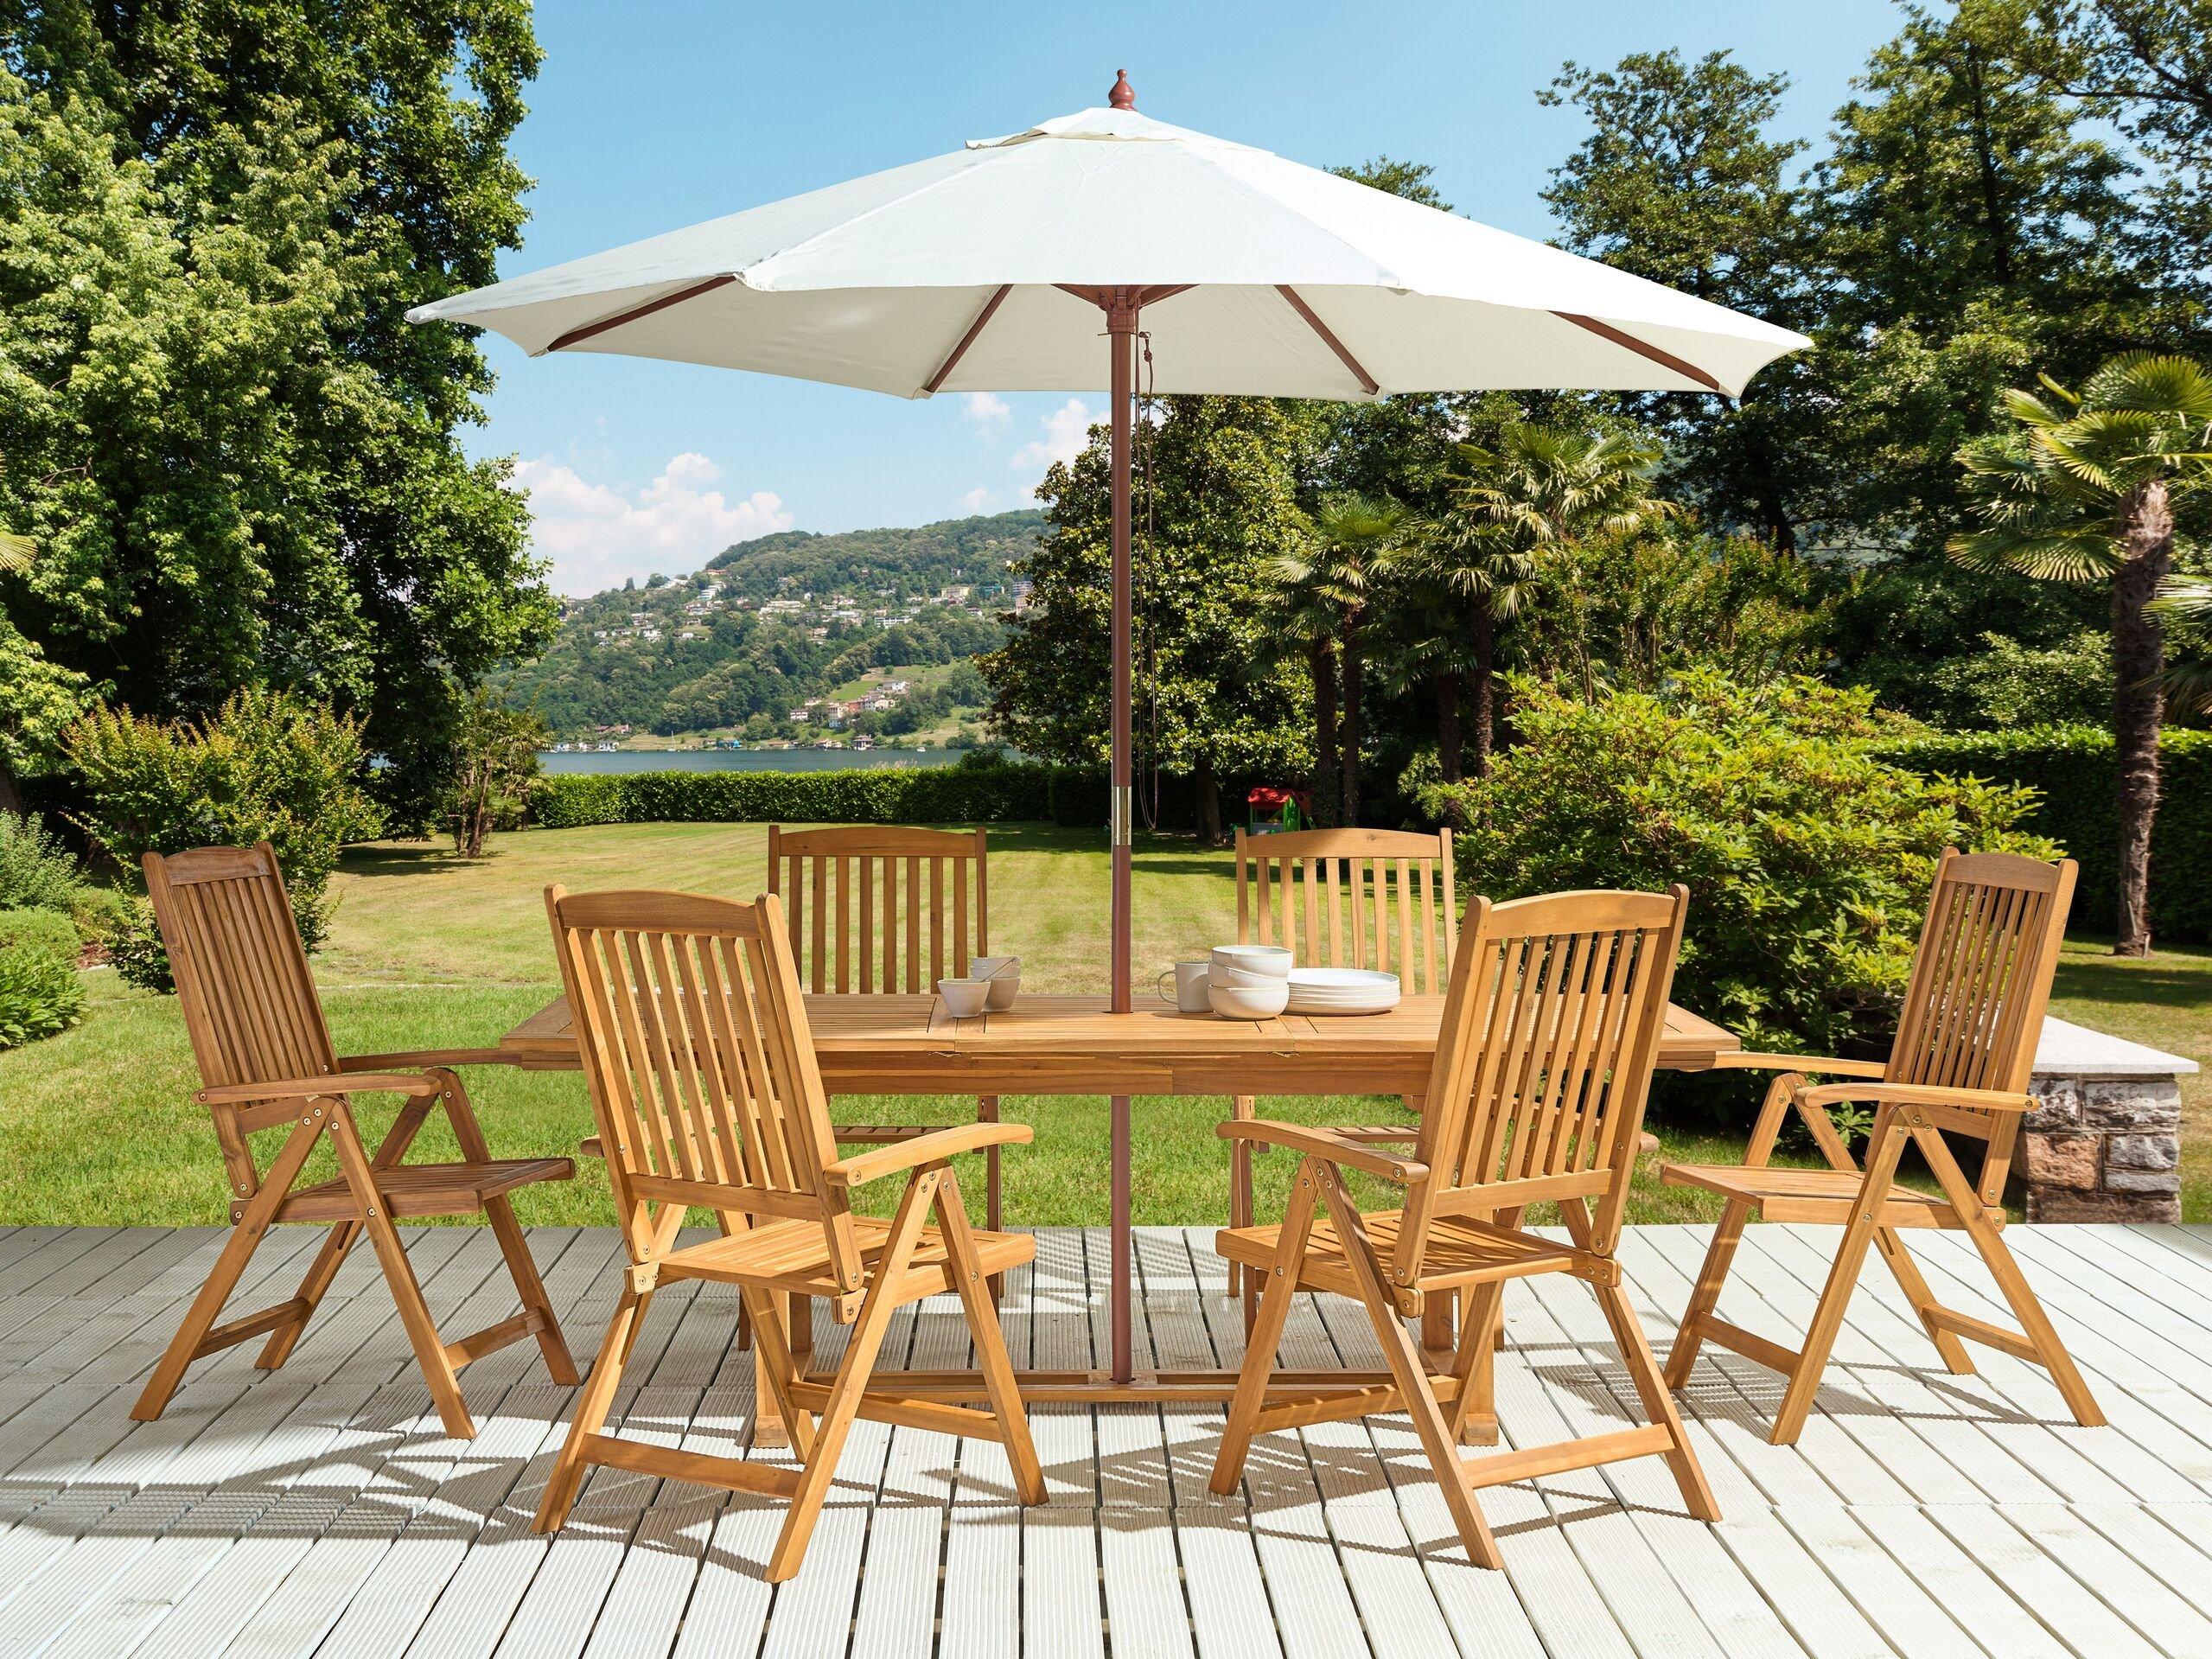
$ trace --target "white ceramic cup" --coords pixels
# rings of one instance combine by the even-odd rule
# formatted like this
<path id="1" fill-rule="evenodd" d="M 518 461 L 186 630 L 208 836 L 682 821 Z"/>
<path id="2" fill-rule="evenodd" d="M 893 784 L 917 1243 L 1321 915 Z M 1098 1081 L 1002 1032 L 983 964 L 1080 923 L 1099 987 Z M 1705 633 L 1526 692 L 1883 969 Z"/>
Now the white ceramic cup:
<path id="1" fill-rule="evenodd" d="M 983 955 L 972 959 L 970 974 L 972 978 L 990 981 L 986 1007 L 989 1011 L 1004 1011 L 1012 1006 L 1019 987 L 1021 970 L 1021 957 L 1015 955 Z"/>
<path id="2" fill-rule="evenodd" d="M 1156 981 L 1156 992 L 1164 1000 L 1172 1000 L 1180 1012 L 1202 1013 L 1210 1011 L 1209 986 L 1209 964 L 1207 960 L 1179 961 L 1160 973 Z M 1171 975 L 1175 985 L 1171 994 L 1166 986 Z"/>
<path id="3" fill-rule="evenodd" d="M 1215 966 L 1278 979 L 1286 979 L 1292 965 L 1292 953 L 1285 948 L 1261 945 L 1231 945 L 1214 948 L 1208 959 Z"/>
<path id="4" fill-rule="evenodd" d="M 950 1015 L 956 1018 L 973 1018 L 984 1013 L 991 986 L 989 982 L 977 978 L 959 979 L 947 977 L 938 980 L 937 990 Z"/>

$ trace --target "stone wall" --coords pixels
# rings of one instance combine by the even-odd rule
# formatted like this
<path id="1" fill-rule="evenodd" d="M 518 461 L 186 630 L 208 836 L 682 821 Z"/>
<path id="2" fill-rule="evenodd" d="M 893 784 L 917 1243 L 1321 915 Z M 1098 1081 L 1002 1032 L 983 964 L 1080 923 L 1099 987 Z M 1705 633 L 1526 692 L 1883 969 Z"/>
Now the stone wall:
<path id="1" fill-rule="evenodd" d="M 2179 1145 L 2181 1101 L 2177 1075 L 2037 1074 L 2030 1085 L 2037 1104 L 2025 1115 L 2018 1165 L 2024 1186 L 2026 1219 L 2031 1222 L 2179 1221 Z"/>

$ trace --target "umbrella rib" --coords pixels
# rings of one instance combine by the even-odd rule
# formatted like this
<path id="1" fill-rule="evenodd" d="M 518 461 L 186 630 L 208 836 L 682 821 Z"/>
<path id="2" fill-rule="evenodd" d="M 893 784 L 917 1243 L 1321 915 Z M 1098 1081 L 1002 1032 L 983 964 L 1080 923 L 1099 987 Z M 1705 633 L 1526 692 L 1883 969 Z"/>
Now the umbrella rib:
<path id="1" fill-rule="evenodd" d="M 1011 283 L 999 284 L 950 354 L 922 387 L 924 395 L 935 394 L 990 321 L 1010 290 Z"/>
<path id="2" fill-rule="evenodd" d="M 542 349 L 545 353 L 560 350 L 625 324 L 736 281 L 736 276 L 727 273 L 717 276 L 560 335 Z"/>
<path id="3" fill-rule="evenodd" d="M 1365 392 L 1371 396 L 1380 392 L 1379 384 L 1290 284 L 1277 284 L 1277 290 L 1353 374 Z"/>
<path id="4" fill-rule="evenodd" d="M 1556 310 L 1554 316 L 1635 353 L 1649 361 L 1670 369 L 1712 391 L 1725 395 L 1725 390 L 1712 375 L 1681 358 L 1588 316 Z"/>

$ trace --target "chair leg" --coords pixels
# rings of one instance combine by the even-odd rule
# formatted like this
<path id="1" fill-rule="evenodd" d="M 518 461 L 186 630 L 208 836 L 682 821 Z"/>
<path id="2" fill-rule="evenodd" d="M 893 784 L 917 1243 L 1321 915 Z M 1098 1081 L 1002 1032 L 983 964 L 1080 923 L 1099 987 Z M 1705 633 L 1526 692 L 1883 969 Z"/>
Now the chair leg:
<path id="1" fill-rule="evenodd" d="M 364 1212 L 362 1221 L 448 1435 L 458 1439 L 473 1439 L 475 1432 L 461 1393 L 457 1376 L 431 1317 L 385 1200 L 375 1184 L 374 1174 L 348 1107 L 341 1102 L 331 1108 L 330 1133 L 342 1173 Z"/>
<path id="2" fill-rule="evenodd" d="M 1247 1311 L 1246 1349 L 1208 1487 L 1216 1494 L 1226 1496 L 1237 1490 L 1274 1363 L 1276 1352 L 1297 1292 L 1304 1251 L 1319 1196 L 1314 1159 L 1301 1163 L 1280 1232 L 1276 1255 L 1261 1286 L 1262 1274 L 1249 1271 L 1243 1278 Z"/>
<path id="3" fill-rule="evenodd" d="M 1697 1325 L 1714 1311 L 1752 1208 L 1747 1201 L 1730 1199 L 1715 1229 L 1670 1350 L 1663 1376 L 1669 1389 L 1680 1390 L 1686 1385 L 1704 1341 Z"/>
<path id="4" fill-rule="evenodd" d="M 741 1289 L 741 1306 L 750 1311 L 759 1344 L 755 1362 L 756 1381 L 755 1439 L 755 1445 L 790 1445 L 802 1461 L 810 1457 L 814 1440 L 814 1418 L 792 1399 L 788 1388 L 799 1375 L 775 1307 L 779 1298 L 765 1290 Z M 762 1434 L 762 1425 L 770 1420 L 776 1425 L 773 1437 Z"/>
<path id="5" fill-rule="evenodd" d="M 2084 1427 L 2103 1426 L 2107 1420 L 1996 1226 L 1990 1221 L 1972 1186 L 1966 1180 L 1938 1130 L 1917 1125 L 1911 1131 L 2023 1330 L 2078 1423 Z"/>
<path id="6" fill-rule="evenodd" d="M 1878 1226 L 1874 1235 L 1875 1245 L 1947 1368 L 1953 1375 L 1974 1375 L 1975 1366 L 1964 1343 L 1958 1336 L 1933 1324 L 1928 1314 L 1939 1305 L 1898 1229 Z"/>
<path id="7" fill-rule="evenodd" d="M 555 1384 L 572 1388 L 580 1381 L 557 1317 L 507 1196 L 502 1194 L 486 1200 L 485 1208 L 488 1221 L 500 1246 L 524 1309 L 538 1314 L 544 1322 L 535 1334 L 549 1374 Z"/>
<path id="8" fill-rule="evenodd" d="M 1248 1141 L 1232 1142 L 1228 1216 L 1231 1228 L 1252 1227 L 1254 1220 L 1253 1177 L 1253 1147 Z M 1247 1270 L 1233 1260 L 1227 1265 L 1227 1292 L 1232 1297 L 1240 1297 L 1246 1288 Z M 1256 1097 L 1240 1095 L 1231 1098 L 1233 1120 L 1250 1120 L 1256 1115 Z M 1246 1327 L 1250 1331 L 1254 1308 L 1252 1298 L 1246 1298 Z"/>
<path id="9" fill-rule="evenodd" d="M 897 1301 L 894 1288 L 908 1265 L 941 1179 L 940 1172 L 926 1169 L 913 1176 L 893 1222 L 873 1279 L 852 1330 L 802 1472 L 764 1575 L 768 1583 L 786 1581 L 798 1573 L 839 1456 Z"/>
<path id="10" fill-rule="evenodd" d="M 1432 1392 L 1421 1355 L 1400 1316 L 1361 1215 L 1331 1169 L 1322 1175 L 1322 1191 L 1340 1242 L 1361 1292 L 1361 1300 L 1452 1515 L 1470 1562 L 1483 1568 L 1502 1568 L 1502 1558 L 1468 1482 L 1455 1437 Z"/>
<path id="11" fill-rule="evenodd" d="M 570 1429 L 551 1472 L 532 1524 L 534 1532 L 554 1532 L 564 1524 L 577 1494 L 585 1465 L 582 1455 L 584 1443 L 604 1426 L 642 1310 L 641 1300 L 632 1284 L 626 1283 L 575 1412 Z"/>
<path id="12" fill-rule="evenodd" d="M 1023 1504 L 1042 1503 L 1046 1495 L 1043 1477 L 993 1299 L 981 1274 L 979 1255 L 953 1174 L 947 1165 L 935 1203 L 954 1283 L 963 1304 L 977 1357 L 1009 1460 L 1017 1496 Z"/>
<path id="13" fill-rule="evenodd" d="M 1673 1445 L 1663 1454 L 1689 1513 L 1699 1519 L 1717 1522 L 1722 1516 L 1690 1442 L 1673 1394 L 1663 1379 L 1634 1308 L 1623 1287 L 1616 1283 L 1593 1285 L 1647 1418 L 1667 1428 Z"/>
<path id="14" fill-rule="evenodd" d="M 985 1148 L 985 1229 L 993 1233 L 1003 1230 L 1001 1147 L 996 1145 Z M 979 1098 L 978 1120 L 994 1123 L 1000 1120 L 1000 1104 L 998 1096 Z M 1003 1302 L 1004 1274 L 991 1276 L 988 1282 L 990 1297 L 995 1307 Z"/>
<path id="15" fill-rule="evenodd" d="M 1906 1140 L 1903 1126 L 1893 1120 L 1890 1108 L 1884 1107 L 1877 1114 L 1870 1139 L 1865 1172 L 1855 1206 L 1794 1368 L 1769 1435 L 1771 1444 L 1794 1445 L 1814 1404 L 1828 1358 L 1863 1267 Z"/>
<path id="16" fill-rule="evenodd" d="M 1461 1334 L 1452 1370 L 1460 1388 L 1448 1417 L 1450 1433 L 1455 1444 L 1495 1445 L 1499 1437 L 1495 1406 L 1495 1355 L 1501 1330 L 1502 1281 L 1472 1286 L 1460 1316 Z"/>
<path id="17" fill-rule="evenodd" d="M 255 1362 L 257 1369 L 272 1370 L 281 1368 L 290 1356 L 360 1234 L 360 1222 L 350 1220 L 335 1223 L 319 1248 L 295 1296 L 303 1305 L 296 1318 L 271 1333 Z"/>
<path id="18" fill-rule="evenodd" d="M 158 1419 L 215 1324 L 215 1320 L 315 1145 L 329 1122 L 323 1103 L 309 1102 L 236 1223 L 233 1231 L 131 1412 L 134 1420 L 150 1421 Z"/>

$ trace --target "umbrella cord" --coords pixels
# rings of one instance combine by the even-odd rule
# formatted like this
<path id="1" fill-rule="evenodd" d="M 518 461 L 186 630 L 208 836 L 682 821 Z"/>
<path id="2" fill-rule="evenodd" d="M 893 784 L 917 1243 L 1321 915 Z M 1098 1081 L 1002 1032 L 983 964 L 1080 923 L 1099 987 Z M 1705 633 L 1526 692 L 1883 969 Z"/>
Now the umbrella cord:
<path id="1" fill-rule="evenodd" d="M 1140 329 L 1137 335 L 1141 352 L 1142 388 L 1138 395 L 1136 451 L 1143 478 L 1144 507 L 1141 539 L 1144 571 L 1148 579 L 1144 624 L 1148 710 L 1146 788 L 1138 792 L 1139 807 L 1147 833 L 1157 833 L 1159 822 L 1160 769 L 1159 763 L 1159 699 L 1157 655 L 1156 571 L 1153 568 L 1154 457 L 1151 415 L 1154 400 L 1155 373 L 1150 333 Z"/>

